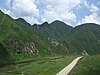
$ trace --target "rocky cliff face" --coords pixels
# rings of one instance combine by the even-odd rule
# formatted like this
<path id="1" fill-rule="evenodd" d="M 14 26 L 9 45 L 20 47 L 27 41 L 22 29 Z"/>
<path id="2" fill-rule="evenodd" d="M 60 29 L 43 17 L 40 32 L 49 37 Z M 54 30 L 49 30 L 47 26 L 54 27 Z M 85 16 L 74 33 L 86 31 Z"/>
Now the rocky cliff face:
<path id="1" fill-rule="evenodd" d="M 26 43 L 25 47 L 24 48 L 24 52 L 27 53 L 31 54 L 34 53 L 39 54 L 39 52 L 37 48 L 36 48 L 34 43 Z"/>
<path id="2" fill-rule="evenodd" d="M 39 54 L 39 52 L 37 48 L 36 48 L 34 43 L 32 42 L 30 43 L 26 42 L 28 43 L 24 43 L 24 46 L 22 40 L 20 37 L 9 37 L 7 41 L 10 46 L 16 51 L 16 53 L 20 54 L 21 53 L 26 53 L 30 54 L 34 53 Z"/>
<path id="3" fill-rule="evenodd" d="M 20 54 L 21 53 L 22 53 L 24 46 L 22 42 L 22 39 L 20 37 L 16 37 L 12 36 L 14 37 L 11 36 L 7 38 L 7 42 L 10 46 L 12 48 L 16 51 L 16 53 Z"/>

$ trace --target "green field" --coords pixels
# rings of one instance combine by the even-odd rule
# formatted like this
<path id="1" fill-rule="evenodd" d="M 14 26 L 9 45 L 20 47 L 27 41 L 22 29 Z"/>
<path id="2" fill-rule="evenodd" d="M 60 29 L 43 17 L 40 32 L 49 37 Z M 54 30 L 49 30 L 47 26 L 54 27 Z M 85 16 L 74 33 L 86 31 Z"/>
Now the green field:
<path id="1" fill-rule="evenodd" d="M 82 58 L 74 68 L 68 75 L 100 75 L 100 55 L 95 55 L 93 56 L 87 56 Z"/>
<path id="2" fill-rule="evenodd" d="M 13 72 L 11 73 L 0 73 L 0 75 L 10 75 L 8 74 L 13 75 L 20 75 L 22 72 L 26 75 L 30 74 L 43 75 L 56 75 L 56 73 L 57 73 L 70 63 L 72 60 L 76 58 L 76 56 L 65 56 L 67 57 L 63 57 L 57 58 L 59 57 L 54 58 L 56 57 L 52 57 L 48 58 L 50 57 L 45 57 L 44 59 L 42 58 L 37 60 L 39 61 L 36 61 L 32 62 L 27 65 L 23 66 L 13 70 L 9 70 L 5 72 Z M 21 73 L 19 74 L 12 74 L 14 73 Z"/>

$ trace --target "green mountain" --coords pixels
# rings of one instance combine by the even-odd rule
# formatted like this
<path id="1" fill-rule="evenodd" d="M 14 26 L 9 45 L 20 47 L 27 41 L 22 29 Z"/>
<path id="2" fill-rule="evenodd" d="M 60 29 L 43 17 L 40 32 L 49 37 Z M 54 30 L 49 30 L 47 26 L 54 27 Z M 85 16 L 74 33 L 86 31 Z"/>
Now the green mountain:
<path id="1" fill-rule="evenodd" d="M 74 28 L 62 22 L 57 20 L 49 24 L 48 22 L 44 22 L 43 24 L 39 25 L 35 24 L 32 26 L 23 19 L 19 18 L 20 19 L 13 19 L 9 16 L 5 14 L 0 11 L 0 62 L 1 64 L 12 63 L 13 61 L 16 62 L 16 60 L 19 60 L 20 56 L 23 56 L 24 58 L 28 56 L 33 56 L 34 58 L 38 56 L 49 56 L 60 55 L 77 54 L 81 54 L 85 52 L 85 53 L 90 54 L 96 54 L 100 53 L 100 33 L 100 26 L 96 24 L 91 23 L 85 24 L 75 27 Z M 5 55 L 5 59 L 4 57 Z M 6 59 L 6 63 L 5 61 Z"/>
<path id="2" fill-rule="evenodd" d="M 71 31 L 67 41 L 69 45 L 69 48 L 74 51 L 77 51 L 78 53 L 82 53 L 83 50 L 84 52 L 84 50 L 89 54 L 99 54 L 100 52 L 100 40 L 99 42 L 100 38 L 100 25 L 99 25 L 92 23 L 85 23 L 87 24 L 83 24 L 81 25 L 76 27 Z"/>
<path id="3" fill-rule="evenodd" d="M 52 38 L 51 37 L 47 37 L 46 33 L 43 28 L 39 29 L 35 28 L 35 26 L 32 26 L 25 21 L 25 20 L 20 18 L 15 20 L 13 19 L 9 16 L 5 14 L 0 11 L 0 58 L 1 56 L 0 61 L 1 59 L 0 63 L 4 63 L 5 62 L 6 64 L 5 60 L 9 60 L 10 61 L 9 59 L 11 59 L 11 61 L 15 59 L 19 56 L 22 55 L 27 56 L 25 55 L 41 56 L 56 55 L 61 54 L 65 54 L 67 53 L 66 48 L 66 47 L 61 44 L 55 37 L 55 36 L 52 32 L 47 29 L 49 33 L 49 36 L 51 32 Z M 1 58 L 3 58 L 4 60 L 3 62 Z M 6 54 L 6 57 L 4 58 L 3 57 L 5 56 Z"/>

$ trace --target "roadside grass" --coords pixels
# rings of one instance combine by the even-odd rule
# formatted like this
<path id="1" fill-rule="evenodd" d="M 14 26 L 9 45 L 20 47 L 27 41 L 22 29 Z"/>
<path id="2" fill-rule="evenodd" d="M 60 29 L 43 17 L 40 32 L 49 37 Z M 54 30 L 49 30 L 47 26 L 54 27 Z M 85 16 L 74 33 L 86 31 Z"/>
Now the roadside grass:
<path id="1" fill-rule="evenodd" d="M 80 59 L 78 63 L 68 75 L 100 75 L 100 55 L 94 55 L 92 56 L 88 56 L 84 57 L 81 59 Z"/>
<path id="2" fill-rule="evenodd" d="M 56 73 L 57 73 L 70 63 L 72 60 L 76 58 L 76 56 L 64 56 L 66 57 L 54 58 L 50 57 L 50 58 L 47 57 L 43 59 L 44 58 L 39 59 L 38 61 L 32 62 L 27 65 L 17 68 L 16 69 L 7 71 L 7 72 L 16 73 L 22 73 L 22 72 L 26 75 L 30 74 L 43 75 L 56 75 Z M 3 75 L 3 73 L 0 73 L 0 75 Z M 17 75 L 15 74 L 9 74 L 12 75 Z M 16 74 L 19 75 L 21 74 Z"/>
<path id="3" fill-rule="evenodd" d="M 0 75 L 22 75 L 20 74 L 14 74 L 4 73 L 0 73 Z"/>

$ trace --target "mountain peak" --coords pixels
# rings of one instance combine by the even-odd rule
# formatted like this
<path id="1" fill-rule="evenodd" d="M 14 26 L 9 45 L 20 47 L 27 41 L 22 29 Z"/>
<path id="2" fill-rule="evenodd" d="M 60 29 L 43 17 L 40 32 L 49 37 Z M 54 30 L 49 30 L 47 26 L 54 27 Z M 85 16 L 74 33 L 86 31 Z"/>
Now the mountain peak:
<path id="1" fill-rule="evenodd" d="M 49 25 L 50 24 L 46 21 L 40 25 L 38 26 L 42 27 L 45 27 Z"/>
<path id="2" fill-rule="evenodd" d="M 19 19 L 15 19 L 16 21 L 24 24 L 31 25 L 22 18 L 17 18 Z"/>
<path id="3" fill-rule="evenodd" d="M 17 19 L 14 20 L 20 21 L 27 22 L 22 18 L 19 18 Z"/>
<path id="4" fill-rule="evenodd" d="M 65 24 L 65 23 L 59 20 L 56 20 L 54 21 L 50 24 L 55 23 L 61 23 Z"/>
<path id="5" fill-rule="evenodd" d="M 46 25 L 50 24 L 46 21 L 42 24 L 40 25 Z"/>
<path id="6" fill-rule="evenodd" d="M 50 24 L 55 23 L 64 23 L 65 25 L 65 23 L 59 20 L 56 20 L 54 21 Z"/>

